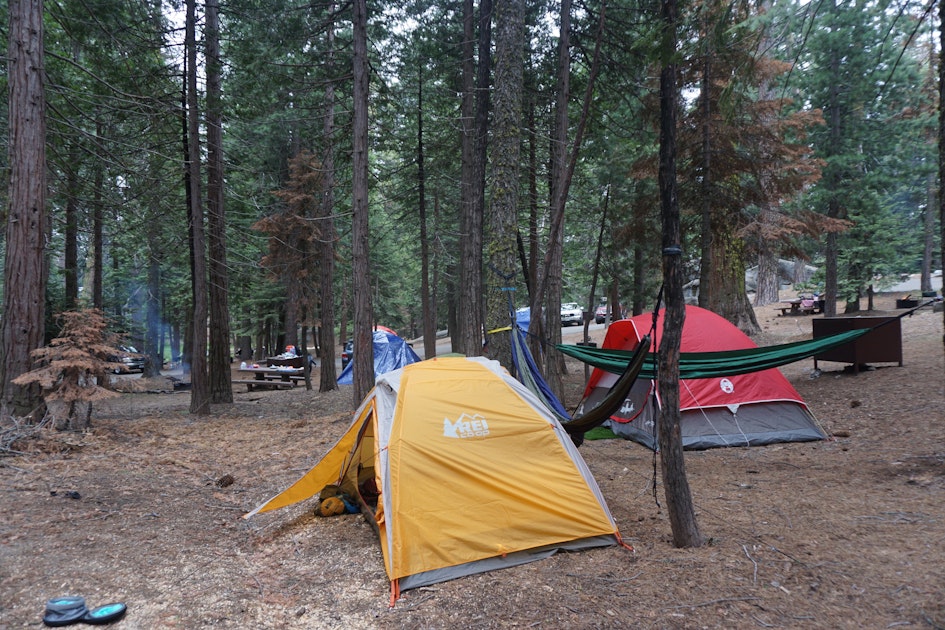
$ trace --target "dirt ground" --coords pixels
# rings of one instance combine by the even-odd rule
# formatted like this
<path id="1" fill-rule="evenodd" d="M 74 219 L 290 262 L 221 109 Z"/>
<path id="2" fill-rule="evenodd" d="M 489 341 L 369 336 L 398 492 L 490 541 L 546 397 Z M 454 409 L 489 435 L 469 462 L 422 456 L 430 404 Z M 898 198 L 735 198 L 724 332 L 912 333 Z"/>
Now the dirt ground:
<path id="1" fill-rule="evenodd" d="M 473 576 L 407 592 L 394 608 L 389 608 L 389 586 L 374 533 L 360 515 L 314 518 L 310 502 L 243 520 L 241 516 L 297 479 L 334 441 L 349 422 L 353 404 L 350 386 L 325 395 L 303 390 L 246 393 L 239 385 L 234 404 L 214 408 L 210 418 L 191 417 L 188 393 L 129 393 L 97 405 L 89 433 L 55 433 L 18 445 L 25 454 L 0 459 L 0 628 L 41 628 L 45 601 L 59 595 L 82 594 L 91 607 L 121 600 L 129 607 L 122 628 L 623 628 L 944 628 L 945 624 L 945 380 L 942 315 L 926 308 L 903 320 L 904 365 L 880 364 L 855 376 L 838 363 L 820 363 L 822 372 L 813 379 L 811 359 L 782 368 L 833 438 L 823 442 L 686 452 L 687 472 L 706 545 L 696 549 L 674 549 L 654 454 L 637 444 L 620 440 L 587 441 L 581 448 L 633 553 L 617 547 L 562 554 L 520 567 Z M 812 317 L 777 317 L 772 306 L 757 309 L 764 329 L 759 345 L 809 337 Z M 583 367 L 570 364 L 569 403 L 575 403 L 583 383 Z M 876 306 L 892 313 L 895 296 L 883 296 Z"/>

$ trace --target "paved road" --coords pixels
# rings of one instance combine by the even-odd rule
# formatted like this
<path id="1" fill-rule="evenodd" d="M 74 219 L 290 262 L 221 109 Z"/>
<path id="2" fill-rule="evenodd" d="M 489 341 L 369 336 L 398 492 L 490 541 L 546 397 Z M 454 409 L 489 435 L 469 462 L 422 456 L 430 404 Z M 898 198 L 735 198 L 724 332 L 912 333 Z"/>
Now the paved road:
<path id="1" fill-rule="evenodd" d="M 912 274 L 908 279 L 895 285 L 883 292 L 896 293 L 912 293 L 915 299 L 921 296 L 921 278 L 920 274 Z M 941 271 L 937 271 L 931 278 L 932 289 L 941 292 L 943 285 L 943 279 Z"/>

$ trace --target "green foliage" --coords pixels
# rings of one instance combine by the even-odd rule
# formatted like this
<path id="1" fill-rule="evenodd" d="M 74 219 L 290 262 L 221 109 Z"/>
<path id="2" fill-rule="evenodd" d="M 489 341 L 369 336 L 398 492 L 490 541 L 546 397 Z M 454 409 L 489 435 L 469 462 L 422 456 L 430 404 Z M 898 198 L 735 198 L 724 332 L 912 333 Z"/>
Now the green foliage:
<path id="1" fill-rule="evenodd" d="M 764 198 L 760 177 L 767 171 L 784 203 L 808 174 L 789 170 L 799 154 L 772 154 L 768 131 L 799 152 L 809 143 L 824 163 L 824 176 L 818 183 L 803 182 L 806 194 L 784 213 L 824 212 L 837 199 L 850 227 L 839 236 L 841 289 L 850 296 L 914 268 L 923 248 L 920 218 L 929 204 L 929 181 L 937 174 L 935 84 L 929 78 L 925 30 L 910 43 L 906 22 L 874 2 L 820 3 L 779 2 L 762 18 L 745 3 L 683 5 L 686 34 L 680 54 L 688 96 L 698 84 L 700 60 L 710 58 L 728 79 L 712 87 L 719 143 L 711 194 L 746 237 Z M 65 207 L 73 203 L 78 213 L 78 278 L 88 302 L 92 217 L 98 207 L 104 219 L 104 307 L 117 329 L 138 340 L 144 335 L 148 267 L 159 260 L 164 321 L 184 325 L 190 313 L 189 251 L 182 174 L 179 49 L 158 4 L 70 0 L 47 7 L 50 204 L 51 208 L 49 314 L 64 309 Z M 279 0 L 229 0 L 222 8 L 229 299 L 234 332 L 254 336 L 280 328 L 287 294 L 262 265 L 269 239 L 250 227 L 283 207 L 274 191 L 287 188 L 289 160 L 303 149 L 322 159 L 330 143 L 335 152 L 334 218 L 338 232 L 335 282 L 337 319 L 351 320 L 350 168 L 351 164 L 350 6 Z M 414 0 L 371 5 L 371 259 L 376 320 L 412 337 L 421 330 L 419 126 L 422 122 L 426 224 L 437 296 L 437 328 L 446 328 L 456 281 L 461 189 L 460 124 L 462 5 L 457 1 Z M 624 298 L 652 304 L 661 279 L 659 203 L 656 184 L 658 47 L 660 24 L 654 3 L 620 0 L 607 4 L 600 71 L 566 209 L 562 299 L 587 304 L 604 206 L 608 214 L 595 301 L 615 284 Z M 525 253 L 543 259 L 549 224 L 549 168 L 556 84 L 557 4 L 528 2 L 524 110 L 518 228 L 528 249 L 529 213 L 536 213 L 539 247 Z M 699 146 L 695 102 L 684 101 L 680 121 L 689 138 L 680 147 L 684 246 L 691 275 L 696 275 L 701 244 Z M 574 9 L 570 113 L 573 133 L 589 76 L 601 2 L 592 1 Z M 764 127 L 760 107 L 786 97 L 778 125 L 796 116 L 830 115 L 829 89 L 842 85 L 836 106 L 843 129 L 838 141 L 830 138 L 828 126 Z M 781 76 L 765 67 L 757 55 L 761 25 L 768 28 L 769 50 L 794 68 Z M 797 233 L 776 236 L 817 259 L 824 249 L 823 231 L 802 241 Z M 326 87 L 335 87 L 335 130 L 329 139 L 324 133 Z M 778 90 L 767 100 L 759 93 L 762 75 Z M 0 103 L 1 136 L 6 141 L 6 101 Z M 6 147 L 0 147 L 0 171 L 6 172 Z M 843 52 L 838 68 L 829 64 L 835 51 Z M 0 90 L 6 87 L 6 67 L 0 68 Z M 5 205 L 6 177 L 0 185 L 0 201 Z M 50 314 L 51 337 L 59 332 Z"/>
<path id="2" fill-rule="evenodd" d="M 798 94 L 798 101 L 824 109 L 825 125 L 811 133 L 811 141 L 825 162 L 823 178 L 808 193 L 805 204 L 825 214 L 831 201 L 838 205 L 839 217 L 852 221 L 852 227 L 838 237 L 838 285 L 843 297 L 854 299 L 863 293 L 866 287 L 901 272 L 914 272 L 921 257 L 922 221 L 915 221 L 927 201 L 927 176 L 934 171 L 936 160 L 932 141 L 935 122 L 929 106 L 929 93 L 923 81 L 924 49 L 910 38 L 912 26 L 876 3 L 861 1 L 851 6 L 827 5 L 804 25 L 805 38 L 798 37 L 784 52 L 800 61 L 787 86 Z"/>

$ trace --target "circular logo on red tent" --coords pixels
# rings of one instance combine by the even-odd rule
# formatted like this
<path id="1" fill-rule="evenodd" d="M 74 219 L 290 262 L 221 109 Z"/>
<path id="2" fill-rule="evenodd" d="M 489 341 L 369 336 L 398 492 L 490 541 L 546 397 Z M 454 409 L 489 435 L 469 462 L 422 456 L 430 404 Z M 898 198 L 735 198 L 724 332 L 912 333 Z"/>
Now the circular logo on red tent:
<path id="1" fill-rule="evenodd" d="M 720 387 L 724 393 L 729 394 L 733 393 L 734 389 L 734 385 L 728 378 L 724 378 L 720 380 Z"/>

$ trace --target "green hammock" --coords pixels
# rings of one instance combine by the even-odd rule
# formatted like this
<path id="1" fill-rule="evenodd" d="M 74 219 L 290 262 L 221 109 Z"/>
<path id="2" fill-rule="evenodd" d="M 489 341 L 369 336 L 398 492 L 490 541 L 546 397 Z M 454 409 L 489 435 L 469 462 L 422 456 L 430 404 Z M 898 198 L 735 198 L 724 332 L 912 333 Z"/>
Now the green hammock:
<path id="1" fill-rule="evenodd" d="M 847 331 L 820 338 L 778 345 L 727 351 L 687 353 L 680 353 L 679 379 L 708 378 L 744 374 L 781 366 L 809 357 L 850 342 L 872 331 L 868 328 Z M 633 351 L 594 348 L 564 344 L 560 344 L 555 347 L 563 353 L 590 365 L 615 374 L 622 374 L 633 355 Z M 638 377 L 651 379 L 656 378 L 656 356 L 650 352 Z"/>

